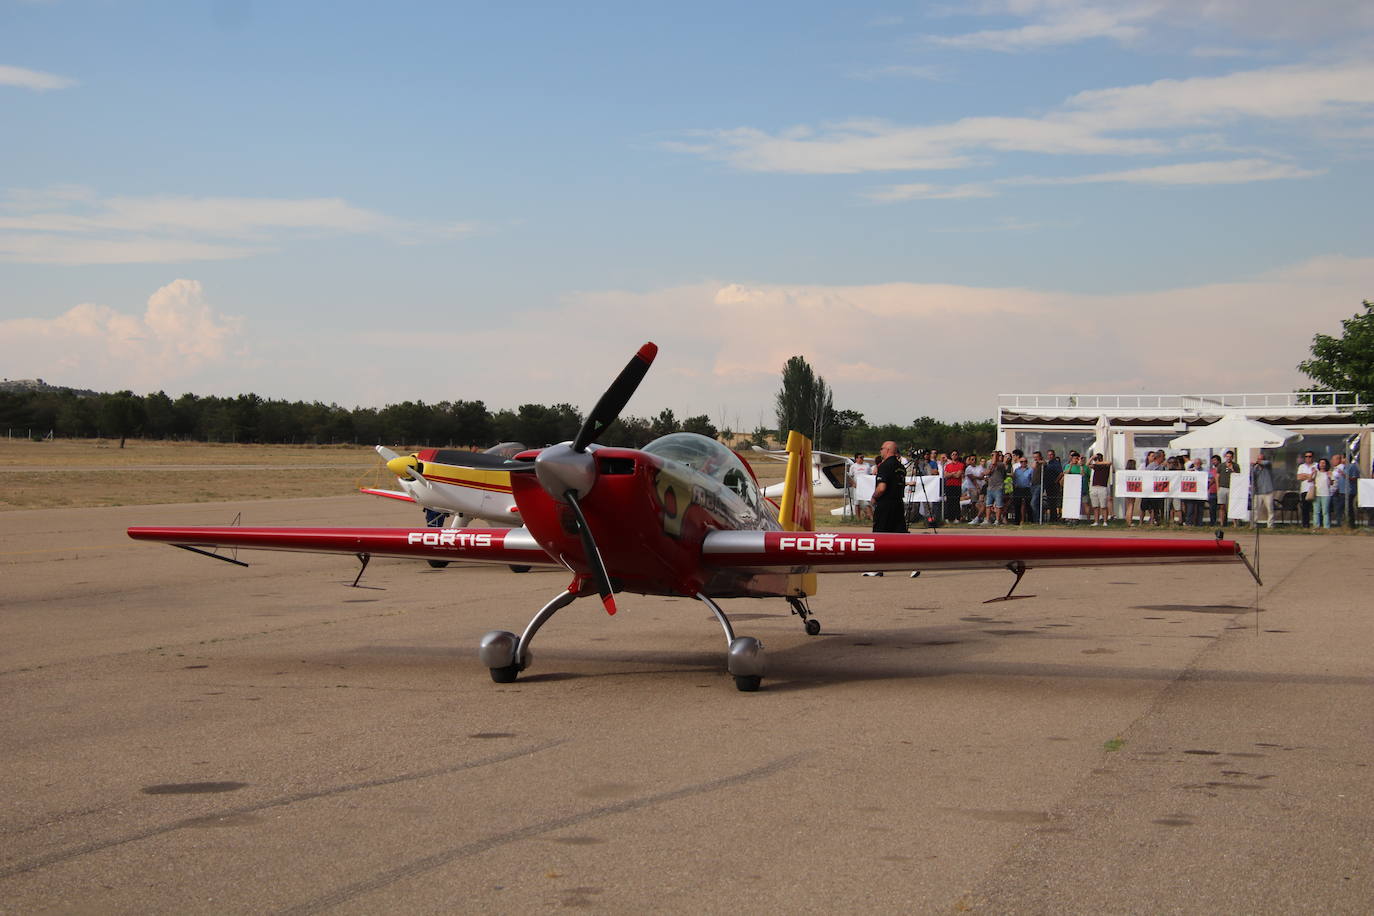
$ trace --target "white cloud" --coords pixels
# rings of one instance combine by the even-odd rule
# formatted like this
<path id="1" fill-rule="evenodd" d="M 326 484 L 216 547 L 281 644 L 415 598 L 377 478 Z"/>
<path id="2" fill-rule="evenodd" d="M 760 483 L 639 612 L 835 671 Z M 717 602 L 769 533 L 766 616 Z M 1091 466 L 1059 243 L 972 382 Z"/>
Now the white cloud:
<path id="1" fill-rule="evenodd" d="M 82 303 L 51 319 L 27 318 L 0 321 L 0 347 L 7 355 L 7 374 L 23 377 L 40 377 L 79 387 L 113 390 L 127 388 L 143 391 L 176 386 L 204 370 L 228 364 L 243 356 L 243 319 L 218 314 L 206 300 L 200 282 L 180 278 L 154 292 L 141 315 L 128 314 L 102 304 Z"/>
<path id="2" fill-rule="evenodd" d="M 1316 40 L 1357 38 L 1374 28 L 1374 7 L 1364 0 L 1305 0 L 1301 4 L 1288 0 L 1151 0 L 1147 5 L 1135 0 L 1119 0 L 1138 7 L 1162 28 L 1200 21 L 1229 30 L 1240 36 L 1248 36 L 1266 40 L 1302 42 Z"/>
<path id="3" fill-rule="evenodd" d="M 1365 0 L 1312 0 L 1297 4 L 1287 0 L 1077 0 L 998 0 L 974 4 L 959 11 L 967 15 L 1011 16 L 1028 21 L 1026 25 L 951 35 L 927 35 L 928 42 L 946 47 L 1003 52 L 1028 51 L 1104 38 L 1125 45 L 1140 43 L 1148 34 L 1191 29 L 1222 29 L 1241 37 L 1251 37 L 1268 41 L 1305 41 L 1324 38 L 1344 39 L 1366 35 L 1374 26 L 1374 8 Z"/>
<path id="4" fill-rule="evenodd" d="M 752 171 L 822 174 L 848 174 L 875 171 L 921 171 L 963 168 L 999 153 L 1032 153 L 1050 155 L 1163 155 L 1228 145 L 1220 129 L 1244 121 L 1302 131 L 1293 135 L 1304 140 L 1317 130 L 1348 133 L 1361 128 L 1374 118 L 1374 64 L 1362 60 L 1330 64 L 1267 68 L 1214 77 L 1174 80 L 1080 92 L 1041 117 L 967 117 L 950 123 L 912 126 L 872 120 L 843 122 L 817 128 L 801 125 L 774 134 L 748 127 L 694 133 L 697 142 L 670 147 L 727 162 L 737 168 Z M 1206 135 L 1179 133 L 1206 127 Z"/>
<path id="5" fill-rule="evenodd" d="M 1183 163 L 1130 170 L 1053 178 L 1025 178 L 1000 180 L 1004 184 L 1041 185 L 1067 185 L 1097 183 L 1131 183 L 1161 185 L 1197 185 L 1234 184 L 1264 181 L 1308 178 L 1324 174 L 1321 170 L 1303 169 L 1291 164 L 1258 159 Z"/>
<path id="6" fill-rule="evenodd" d="M 1296 369 L 1315 333 L 1339 333 L 1341 319 L 1356 313 L 1374 275 L 1374 260 L 1330 256 L 1243 280 L 1142 293 L 1083 295 L 1048 290 L 905 283 L 854 286 L 706 283 L 657 290 L 584 292 L 537 313 L 519 313 L 498 327 L 417 335 L 386 329 L 297 350 L 302 363 L 281 369 L 281 386 L 311 380 L 314 396 L 346 403 L 397 401 L 417 396 L 479 398 L 494 407 L 567 401 L 587 410 L 639 343 L 652 339 L 661 346 L 658 361 L 627 410 L 643 417 L 669 406 L 680 415 L 704 413 L 737 429 L 769 424 L 781 365 L 792 355 L 802 354 L 833 384 L 838 405 L 859 410 L 874 421 L 908 421 L 923 414 L 953 418 L 991 417 L 998 393 L 1060 391 L 1112 393 L 1294 390 L 1305 383 Z M 1205 358 L 1219 347 L 1243 357 Z M 509 372 L 511 353 L 520 353 L 521 372 Z M 974 347 L 946 345 L 950 333 Z M 452 369 L 452 354 L 461 354 L 462 371 Z"/>
<path id="7" fill-rule="evenodd" d="M 991 186 L 984 184 L 968 184 L 946 187 L 923 183 L 907 183 L 876 189 L 865 193 L 865 197 L 878 203 L 890 203 L 910 200 L 927 199 L 963 199 L 984 198 L 996 196 L 996 192 Z"/>
<path id="8" fill-rule="evenodd" d="M 1369 117 L 1374 100 L 1374 64 L 1364 60 L 1338 64 L 1288 66 L 1238 72 L 1221 76 L 1177 80 L 1167 79 L 1146 84 L 1081 92 L 1067 100 L 1064 106 L 1066 117 L 1089 119 L 1105 131 L 1116 131 L 1190 127 L 1246 118 L 1268 121 L 1320 118 Z"/>
<path id="9" fill-rule="evenodd" d="M 99 239 L 52 234 L 0 233 L 0 261 L 36 264 L 80 265 L 154 263 L 168 264 L 215 260 L 234 260 L 262 253 L 271 249 L 209 243 L 184 240 L 139 237 L 133 238 Z"/>
<path id="10" fill-rule="evenodd" d="M 298 199 L 160 196 L 139 197 L 121 196 L 101 198 L 91 189 L 68 185 L 45 189 L 13 189 L 0 202 L 0 260 L 30 263 L 85 264 L 162 263 L 243 258 L 274 250 L 294 238 L 348 234 L 386 234 L 398 242 L 451 239 L 475 232 L 477 224 L 456 222 L 434 225 L 406 222 L 354 206 L 339 198 L 302 198 Z"/>
<path id="11" fill-rule="evenodd" d="M 45 72 L 12 66 L 0 65 L 0 86 L 10 86 L 37 91 L 44 91 L 68 88 L 78 85 L 76 80 Z"/>
<path id="12" fill-rule="evenodd" d="M 863 195 L 876 203 L 895 203 L 913 200 L 941 200 L 984 198 L 997 196 L 999 188 L 1011 186 L 1058 186 L 1109 183 L 1141 184 L 1166 186 L 1224 185 L 1309 178 L 1324 174 L 1322 170 L 1303 169 L 1293 164 L 1262 159 L 1240 159 L 1236 160 L 1193 162 L 1072 176 L 1042 177 L 1028 176 L 993 179 L 984 183 L 965 184 L 945 187 L 922 183 L 902 184 L 873 189 Z"/>
<path id="13" fill-rule="evenodd" d="M 1141 12 L 1087 7 L 1068 7 L 1054 10 L 1040 22 L 1012 29 L 986 30 L 957 36 L 931 36 L 932 43 L 950 47 L 1002 51 L 1020 51 L 1080 42 L 1091 39 L 1106 38 L 1125 44 L 1143 35 L 1143 29 L 1132 21 L 1142 17 Z"/>
<path id="14" fill-rule="evenodd" d="M 802 126 L 773 135 L 750 127 L 695 133 L 704 140 L 693 147 L 671 147 L 726 161 L 738 168 L 751 171 L 821 174 L 841 174 L 874 171 L 921 171 L 958 169 L 975 164 L 974 155 L 981 152 L 1027 152 L 1047 154 L 1098 154 L 1141 155 L 1165 153 L 1170 148 L 1159 140 L 1108 136 L 1086 119 L 1067 118 L 976 117 L 934 126 L 902 126 L 880 121 L 859 121 L 825 126 L 821 131 Z"/>

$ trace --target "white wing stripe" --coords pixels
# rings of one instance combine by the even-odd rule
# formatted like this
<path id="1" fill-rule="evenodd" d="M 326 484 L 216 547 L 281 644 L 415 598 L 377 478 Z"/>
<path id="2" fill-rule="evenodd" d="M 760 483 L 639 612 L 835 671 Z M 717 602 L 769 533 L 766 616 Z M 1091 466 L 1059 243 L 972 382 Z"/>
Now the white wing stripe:
<path id="1" fill-rule="evenodd" d="M 765 551 L 765 531 L 712 531 L 707 534 L 703 543 L 703 553 L 707 555 L 718 554 L 757 554 Z"/>

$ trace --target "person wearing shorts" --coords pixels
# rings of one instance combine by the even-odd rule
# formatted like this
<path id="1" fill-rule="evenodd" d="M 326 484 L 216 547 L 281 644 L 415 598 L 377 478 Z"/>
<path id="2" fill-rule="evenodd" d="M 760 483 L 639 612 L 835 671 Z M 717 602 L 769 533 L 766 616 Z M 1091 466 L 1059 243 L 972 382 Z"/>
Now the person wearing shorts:
<path id="1" fill-rule="evenodd" d="M 1096 453 L 1090 463 L 1090 486 L 1089 490 L 1090 506 L 1093 518 L 1092 525 L 1106 527 L 1110 519 L 1110 494 L 1109 487 L 1111 463 L 1105 460 L 1101 453 Z"/>
<path id="2" fill-rule="evenodd" d="M 990 525 L 1005 523 L 1005 498 L 1004 483 L 1008 474 L 1008 468 L 1003 462 L 1000 453 L 994 453 L 986 474 L 987 482 L 983 523 Z"/>

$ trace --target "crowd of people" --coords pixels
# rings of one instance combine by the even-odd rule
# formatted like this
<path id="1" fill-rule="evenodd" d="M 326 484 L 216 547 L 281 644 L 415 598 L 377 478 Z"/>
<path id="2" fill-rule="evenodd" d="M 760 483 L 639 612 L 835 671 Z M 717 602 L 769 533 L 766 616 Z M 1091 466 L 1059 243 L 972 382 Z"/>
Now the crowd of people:
<path id="1" fill-rule="evenodd" d="M 865 475 L 876 475 L 874 500 L 854 501 L 857 516 L 875 522 L 875 530 L 906 530 L 909 523 L 987 525 L 1080 522 L 1063 518 L 1064 486 L 1080 486 L 1080 514 L 1090 526 L 1107 526 L 1113 519 L 1113 464 L 1100 453 L 1089 456 L 1070 449 L 1065 461 L 1052 449 L 1025 454 L 1022 450 L 994 451 L 986 457 L 927 449 L 902 455 L 894 442 L 884 443 L 877 463 L 869 462 L 863 453 L 856 454 L 850 468 L 852 484 Z M 1244 472 L 1232 449 L 1205 459 L 1180 455 L 1169 457 L 1163 449 L 1148 452 L 1141 463 L 1132 458 L 1125 465 L 1125 471 L 1192 471 L 1206 474 L 1206 499 L 1155 498 L 1144 496 L 1124 499 L 1121 518 L 1127 526 L 1226 526 L 1233 478 Z M 1339 454 L 1318 458 L 1308 450 L 1298 468 L 1300 523 L 1305 527 L 1355 525 L 1358 467 Z M 1248 468 L 1253 524 L 1275 524 L 1273 458 L 1262 450 Z M 938 478 L 938 485 L 931 487 L 921 479 Z M 900 514 L 900 525 L 890 516 Z"/>
<path id="2" fill-rule="evenodd" d="M 1312 450 L 1304 451 L 1297 469 L 1299 521 L 1302 526 L 1328 528 L 1346 525 L 1353 527 L 1358 519 L 1357 496 L 1359 472 L 1358 464 L 1347 461 L 1345 455 L 1338 453 L 1318 458 Z M 1255 524 L 1260 523 L 1262 513 L 1269 528 L 1275 525 L 1275 492 L 1272 463 L 1267 453 L 1262 452 L 1252 467 L 1252 505 Z"/>

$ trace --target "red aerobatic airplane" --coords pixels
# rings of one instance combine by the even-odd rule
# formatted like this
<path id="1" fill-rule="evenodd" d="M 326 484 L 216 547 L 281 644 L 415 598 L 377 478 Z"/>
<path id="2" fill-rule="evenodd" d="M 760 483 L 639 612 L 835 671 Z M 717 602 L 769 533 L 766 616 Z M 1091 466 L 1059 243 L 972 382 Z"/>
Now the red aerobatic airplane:
<path id="1" fill-rule="evenodd" d="M 639 450 L 596 446 L 592 441 L 616 420 L 654 360 L 658 348 L 650 342 L 641 348 L 596 405 L 572 442 L 520 453 L 506 463 L 523 528 L 338 528 L 132 527 L 131 538 L 164 542 L 200 552 L 208 546 L 378 556 L 567 568 L 572 581 L 534 616 L 521 635 L 497 630 L 484 635 L 478 654 L 496 682 L 512 682 L 531 664 L 530 645 L 537 631 L 559 610 L 578 598 L 598 594 L 608 613 L 616 613 L 615 592 L 698 598 L 711 610 L 724 631 L 728 645 L 727 668 L 741 691 L 757 690 L 766 671 L 762 643 L 751 637 L 737 637 L 717 598 L 785 598 L 813 636 L 821 631 L 804 599 L 815 592 L 814 572 L 1006 568 L 1019 578 L 1031 567 L 1190 562 L 1247 562 L 1235 541 L 1216 539 L 1163 539 L 903 534 L 852 532 L 819 533 L 812 530 L 810 442 L 792 432 L 781 511 L 776 519 L 749 466 L 720 442 L 688 432 L 664 436 Z"/>

